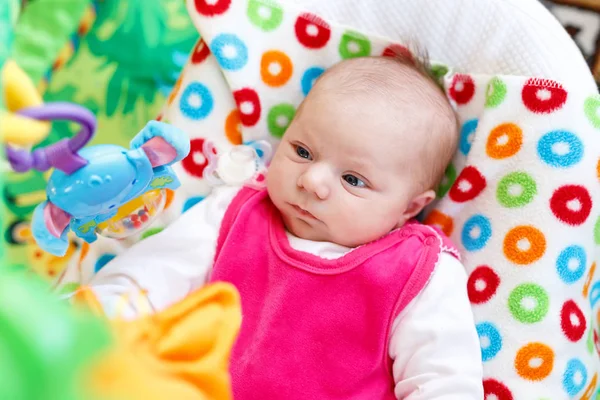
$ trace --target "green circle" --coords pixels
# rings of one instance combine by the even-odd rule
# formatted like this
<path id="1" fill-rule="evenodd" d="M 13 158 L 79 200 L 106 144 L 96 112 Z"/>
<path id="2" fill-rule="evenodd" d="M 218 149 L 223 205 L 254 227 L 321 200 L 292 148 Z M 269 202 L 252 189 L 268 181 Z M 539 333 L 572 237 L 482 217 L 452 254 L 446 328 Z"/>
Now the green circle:
<path id="1" fill-rule="evenodd" d="M 589 354 L 593 354 L 594 352 L 595 347 L 593 339 L 593 330 L 591 327 L 589 330 L 587 342 L 587 349 L 589 353 Z"/>
<path id="2" fill-rule="evenodd" d="M 600 129 L 600 116 L 598 113 L 600 110 L 600 95 L 595 95 L 587 98 L 584 104 L 584 108 L 585 114 L 588 119 L 596 129 Z"/>
<path id="3" fill-rule="evenodd" d="M 430 71 L 435 80 L 439 82 L 449 71 L 449 67 L 445 65 L 441 64 L 436 64 L 431 66 Z"/>
<path id="4" fill-rule="evenodd" d="M 80 285 L 79 283 L 72 282 L 66 284 L 59 289 L 57 294 L 60 296 L 74 293 L 76 291 L 79 289 Z"/>
<path id="5" fill-rule="evenodd" d="M 523 284 L 516 287 L 509 295 L 508 304 L 509 309 L 514 318 L 522 323 L 531 324 L 539 322 L 547 315 L 549 307 L 549 298 L 547 293 L 541 286 L 534 284 Z M 536 306 L 532 309 L 525 308 L 521 303 L 525 298 L 532 298 L 536 300 Z"/>
<path id="6" fill-rule="evenodd" d="M 371 55 L 371 43 L 367 37 L 357 32 L 353 31 L 346 31 L 343 35 L 340 42 L 339 48 L 339 52 L 342 59 L 347 59 L 359 57 L 365 57 Z M 358 49 L 351 49 L 350 46 L 352 45 L 356 45 Z"/>
<path id="7" fill-rule="evenodd" d="M 457 172 L 453 164 L 449 164 L 445 171 L 445 173 L 441 183 L 438 186 L 436 193 L 437 198 L 443 198 L 450 189 L 454 183 L 457 177 Z"/>
<path id="8" fill-rule="evenodd" d="M 294 106 L 290 104 L 284 103 L 272 107 L 268 114 L 267 118 L 268 128 L 272 135 L 278 137 L 282 137 L 285 132 L 293 119 L 296 111 Z M 285 124 L 281 125 L 278 120 L 281 116 L 286 118 Z"/>
<path id="9" fill-rule="evenodd" d="M 271 32 L 281 25 L 283 18 L 283 9 L 279 6 L 273 3 L 262 0 L 250 0 L 248 4 L 247 15 L 250 21 L 257 27 L 266 32 Z M 261 16 L 261 10 L 269 13 L 268 17 Z"/>
<path id="10" fill-rule="evenodd" d="M 503 102 L 506 97 L 507 91 L 507 87 L 505 83 L 498 77 L 494 77 L 489 81 L 486 91 L 486 100 L 485 107 L 489 108 L 493 108 L 499 106 Z"/>
<path id="11" fill-rule="evenodd" d="M 142 240 L 157 234 L 163 231 L 164 228 L 156 227 L 154 228 L 150 228 L 142 233 L 140 237 L 140 240 Z"/>
<path id="12" fill-rule="evenodd" d="M 515 208 L 522 207 L 531 202 L 537 193 L 537 189 L 536 182 L 527 174 L 523 172 L 514 172 L 503 177 L 499 183 L 497 189 L 497 198 L 499 203 L 506 208 Z M 515 196 L 510 194 L 510 188 L 513 186 L 519 186 L 521 189 L 521 193 Z"/>
<path id="13" fill-rule="evenodd" d="M 600 217 L 599 217 L 596 222 L 594 230 L 594 237 L 595 243 L 596 245 L 600 245 Z"/>

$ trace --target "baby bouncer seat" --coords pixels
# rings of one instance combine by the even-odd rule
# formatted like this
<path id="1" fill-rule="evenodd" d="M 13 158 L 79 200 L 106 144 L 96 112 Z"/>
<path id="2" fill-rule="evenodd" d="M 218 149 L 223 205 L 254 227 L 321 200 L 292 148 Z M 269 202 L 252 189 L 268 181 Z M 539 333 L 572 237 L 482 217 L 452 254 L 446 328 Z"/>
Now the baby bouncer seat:
<path id="1" fill-rule="evenodd" d="M 600 343 L 598 321 L 600 282 L 596 266 L 600 241 L 600 99 L 592 75 L 572 40 L 548 11 L 535 0 L 280 0 L 187 0 L 188 11 L 201 36 L 159 118 L 185 130 L 191 138 L 191 154 L 175 167 L 182 182 L 162 221 L 157 221 L 156 231 L 206 196 L 212 188 L 202 177 L 210 155 L 203 153 L 205 141 L 211 141 L 221 153 L 239 144 L 265 139 L 276 145 L 315 78 L 334 63 L 349 57 L 381 55 L 396 47 L 415 42 L 428 50 L 446 92 L 459 117 L 462 126 L 459 148 L 438 191 L 437 203 L 428 211 L 424 222 L 439 226 L 459 247 L 469 277 L 468 290 L 481 342 L 486 399 L 592 399 L 597 397 Z M 103 239 L 76 255 L 61 284 L 73 281 L 86 284 L 97 269 L 98 259 L 124 251 L 124 244 Z"/>

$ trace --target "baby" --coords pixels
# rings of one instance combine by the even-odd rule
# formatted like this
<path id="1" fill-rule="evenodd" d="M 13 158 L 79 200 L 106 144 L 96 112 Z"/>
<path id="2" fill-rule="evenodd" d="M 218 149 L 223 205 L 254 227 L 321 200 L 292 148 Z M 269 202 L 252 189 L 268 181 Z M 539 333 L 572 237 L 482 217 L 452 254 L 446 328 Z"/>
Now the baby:
<path id="1" fill-rule="evenodd" d="M 232 351 L 230 368 L 234 399 L 400 399 L 415 400 L 436 399 L 481 400 L 483 396 L 480 346 L 466 289 L 466 274 L 452 243 L 435 230 L 413 220 L 436 197 L 434 191 L 456 149 L 458 137 L 456 117 L 445 96 L 419 62 L 408 58 L 369 57 L 344 61 L 330 68 L 318 79 L 287 130 L 269 166 L 267 190 L 221 187 L 160 233 L 141 242 L 103 268 L 90 284 L 109 315 L 126 293 L 144 289 L 154 310 L 165 308 L 208 282 L 229 281 L 238 288 L 242 300 L 243 320 L 240 335 Z M 132 304 L 126 313 L 133 316 L 136 311 Z"/>

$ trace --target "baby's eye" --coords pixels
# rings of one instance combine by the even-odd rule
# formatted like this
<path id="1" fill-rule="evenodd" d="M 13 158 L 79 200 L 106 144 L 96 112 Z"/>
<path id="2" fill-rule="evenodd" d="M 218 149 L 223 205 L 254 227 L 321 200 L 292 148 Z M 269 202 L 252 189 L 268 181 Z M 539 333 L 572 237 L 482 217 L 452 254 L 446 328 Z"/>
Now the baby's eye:
<path id="1" fill-rule="evenodd" d="M 343 180 L 350 185 L 356 187 L 366 187 L 366 184 L 362 180 L 351 174 L 347 174 L 342 176 Z"/>
<path id="2" fill-rule="evenodd" d="M 301 146 L 296 146 L 296 152 L 300 157 L 308 160 L 312 160 L 312 156 L 311 156 L 309 151 Z"/>

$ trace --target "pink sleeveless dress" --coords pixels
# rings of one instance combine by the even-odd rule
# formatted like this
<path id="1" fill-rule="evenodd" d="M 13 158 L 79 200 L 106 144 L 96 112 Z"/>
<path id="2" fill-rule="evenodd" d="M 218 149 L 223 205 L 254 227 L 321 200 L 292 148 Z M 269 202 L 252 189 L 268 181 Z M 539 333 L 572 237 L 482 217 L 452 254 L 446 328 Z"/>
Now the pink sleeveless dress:
<path id="1" fill-rule="evenodd" d="M 391 326 L 395 318 L 426 285 L 442 251 L 458 254 L 449 240 L 433 229 L 416 223 L 410 223 L 375 242 L 362 246 L 335 260 L 328 260 L 292 249 L 289 244 L 281 217 L 264 190 L 243 189 L 228 208 L 221 226 L 211 281 L 226 281 L 235 285 L 241 294 L 243 319 L 239 337 L 232 351 L 230 368 L 234 400 L 309 399 L 327 400 L 374 399 L 394 399 L 394 386 L 388 349 Z"/>

